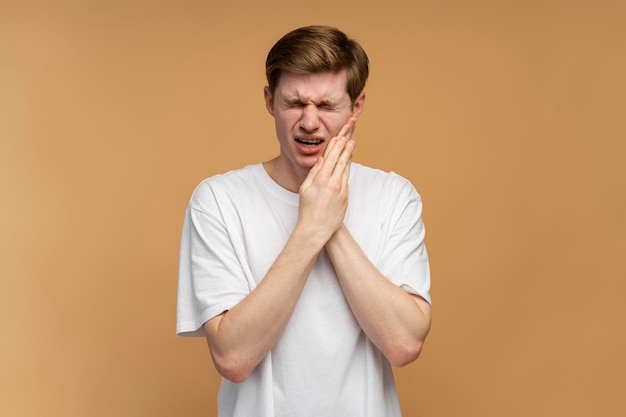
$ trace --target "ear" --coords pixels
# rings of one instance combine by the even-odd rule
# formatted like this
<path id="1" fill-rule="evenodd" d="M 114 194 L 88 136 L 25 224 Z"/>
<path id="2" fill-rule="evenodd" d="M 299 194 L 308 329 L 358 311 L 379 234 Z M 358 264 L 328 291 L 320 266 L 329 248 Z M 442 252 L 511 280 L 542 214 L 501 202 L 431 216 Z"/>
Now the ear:
<path id="1" fill-rule="evenodd" d="M 352 110 L 352 115 L 358 118 L 363 110 L 366 94 L 365 96 L 365 91 L 362 91 L 357 98 L 354 103 Z"/>
<path id="2" fill-rule="evenodd" d="M 273 103 L 273 98 L 268 86 L 264 86 L 264 95 L 265 105 L 267 110 L 270 114 L 270 115 L 274 116 Z"/>

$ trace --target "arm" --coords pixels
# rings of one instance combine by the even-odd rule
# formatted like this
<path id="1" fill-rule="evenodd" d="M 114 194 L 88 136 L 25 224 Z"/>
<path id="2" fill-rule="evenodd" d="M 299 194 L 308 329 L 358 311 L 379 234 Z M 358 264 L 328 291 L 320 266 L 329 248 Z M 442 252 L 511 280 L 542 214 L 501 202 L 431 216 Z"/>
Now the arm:
<path id="1" fill-rule="evenodd" d="M 415 360 L 419 355 L 431 325 L 431 307 L 423 298 L 408 293 L 383 276 L 370 261 L 346 228 L 342 226 L 327 243 L 326 248 L 334 266 L 346 298 L 358 322 L 368 336 L 394 366 L 403 366 Z"/>
<path id="2" fill-rule="evenodd" d="M 290 318 L 311 268 L 320 250 L 320 244 L 313 244 L 307 238 L 308 232 L 302 227 L 296 227 L 282 251 L 258 286 L 245 298 L 231 309 L 211 319 L 204 324 L 203 328 L 215 367 L 222 376 L 236 383 L 244 381 L 275 344 Z"/>
<path id="3" fill-rule="evenodd" d="M 339 135 L 331 140 L 325 154 L 311 170 L 300 188 L 299 218 L 295 228 L 282 251 L 258 286 L 244 299 L 231 309 L 207 321 L 203 327 L 215 367 L 221 375 L 234 382 L 244 381 L 275 344 L 290 319 L 310 271 L 319 253 L 331 236 L 340 226 L 344 218 L 348 199 L 348 169 L 354 143 L 344 137 L 354 124 L 349 122 Z"/>

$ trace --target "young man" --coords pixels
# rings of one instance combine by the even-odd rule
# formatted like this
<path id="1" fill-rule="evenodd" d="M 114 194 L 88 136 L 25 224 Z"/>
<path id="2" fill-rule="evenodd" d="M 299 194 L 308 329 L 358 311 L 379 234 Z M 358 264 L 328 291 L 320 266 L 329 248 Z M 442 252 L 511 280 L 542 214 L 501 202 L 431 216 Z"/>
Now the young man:
<path id="1" fill-rule="evenodd" d="M 335 28 L 315 26 L 296 29 L 280 39 L 268 54 L 266 68 L 265 106 L 274 119 L 281 153 L 272 160 L 204 180 L 194 192 L 186 212 L 181 245 L 177 321 L 178 335 L 206 337 L 215 367 L 223 377 L 218 404 L 219 416 L 292 417 L 304 416 L 383 417 L 401 416 L 391 366 L 403 366 L 417 359 L 431 324 L 429 265 L 425 248 L 421 199 L 411 184 L 401 177 L 351 162 L 355 141 L 351 138 L 365 102 L 364 86 L 369 72 L 368 58 L 360 45 Z"/>

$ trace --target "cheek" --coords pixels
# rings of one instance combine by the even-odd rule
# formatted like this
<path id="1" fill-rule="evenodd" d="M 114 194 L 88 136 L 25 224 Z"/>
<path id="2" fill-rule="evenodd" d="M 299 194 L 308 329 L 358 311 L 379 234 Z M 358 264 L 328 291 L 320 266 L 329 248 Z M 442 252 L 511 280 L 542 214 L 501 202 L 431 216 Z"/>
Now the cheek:
<path id="1" fill-rule="evenodd" d="M 284 112 L 275 117 L 275 122 L 277 127 L 278 127 L 282 130 L 291 130 L 296 123 L 297 123 L 299 119 L 298 115 L 293 112 Z"/>
<path id="2" fill-rule="evenodd" d="M 324 124 L 329 131 L 328 133 L 333 136 L 337 134 L 345 124 L 348 120 L 350 116 L 342 114 L 330 114 L 322 120 Z"/>

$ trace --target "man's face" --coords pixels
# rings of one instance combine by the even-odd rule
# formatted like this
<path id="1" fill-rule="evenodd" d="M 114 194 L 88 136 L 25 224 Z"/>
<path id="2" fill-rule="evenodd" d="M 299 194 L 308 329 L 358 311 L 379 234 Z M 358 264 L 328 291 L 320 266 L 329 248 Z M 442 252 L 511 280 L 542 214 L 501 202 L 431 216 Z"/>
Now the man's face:
<path id="1" fill-rule="evenodd" d="M 280 164 L 297 175 L 305 175 L 324 152 L 330 139 L 335 136 L 351 116 L 358 116 L 362 110 L 364 99 L 363 93 L 358 97 L 353 107 L 346 88 L 347 84 L 346 70 L 336 73 L 328 72 L 309 74 L 282 73 L 273 95 L 265 87 L 265 97 L 266 107 L 275 120 L 276 131 L 280 146 Z"/>

